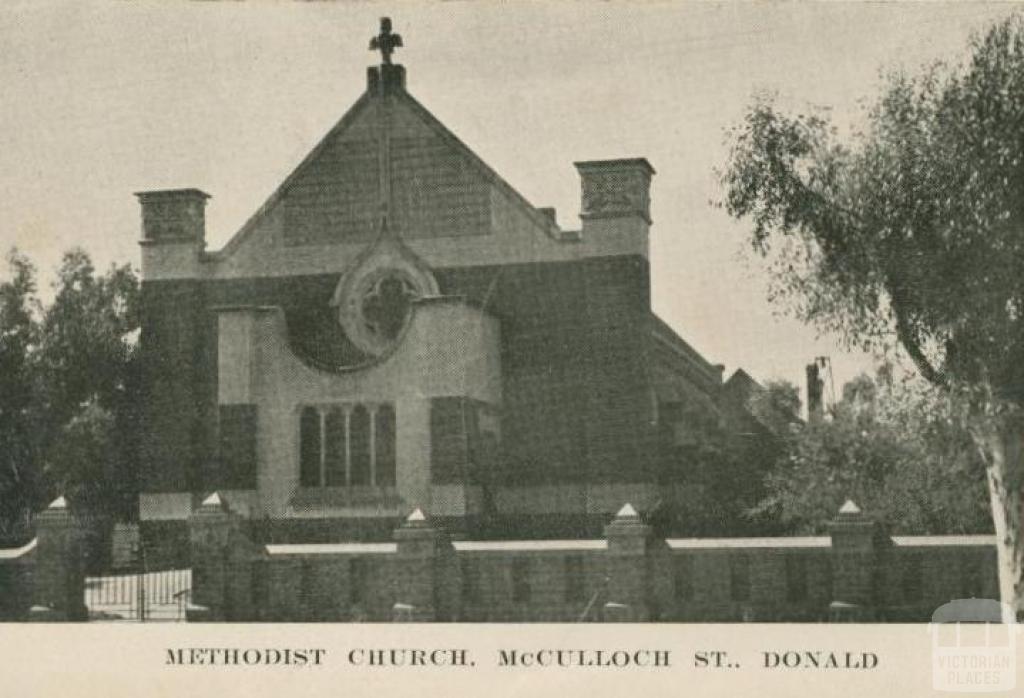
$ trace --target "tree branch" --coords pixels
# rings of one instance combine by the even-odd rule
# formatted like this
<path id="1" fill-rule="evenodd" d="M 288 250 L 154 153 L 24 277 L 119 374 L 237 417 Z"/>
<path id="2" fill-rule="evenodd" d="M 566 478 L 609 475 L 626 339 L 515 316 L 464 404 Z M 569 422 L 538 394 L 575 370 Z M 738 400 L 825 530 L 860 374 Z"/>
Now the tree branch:
<path id="1" fill-rule="evenodd" d="M 935 386 L 942 388 L 947 388 L 949 384 L 948 379 L 945 373 L 935 368 L 924 353 L 917 336 L 898 308 L 898 304 L 894 301 L 892 305 L 895 321 L 897 338 L 923 377 Z"/>
<path id="2" fill-rule="evenodd" d="M 923 377 L 938 388 L 949 388 L 949 381 L 947 375 L 932 364 L 922 349 L 919 338 L 900 309 L 898 294 L 892 282 L 886 284 L 892 303 L 897 338 Z M 866 224 L 858 213 L 843 206 L 811 187 L 794 173 L 790 172 L 788 176 L 808 195 L 816 199 L 826 210 L 830 208 L 847 217 L 850 225 L 862 229 Z"/>

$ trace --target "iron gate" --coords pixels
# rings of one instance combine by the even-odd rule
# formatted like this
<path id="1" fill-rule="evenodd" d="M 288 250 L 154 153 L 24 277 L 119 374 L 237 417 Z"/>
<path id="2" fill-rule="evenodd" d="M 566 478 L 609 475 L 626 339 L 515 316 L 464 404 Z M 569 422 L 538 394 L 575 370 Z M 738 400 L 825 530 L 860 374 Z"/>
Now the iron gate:
<path id="1" fill-rule="evenodd" d="M 113 534 L 112 547 L 111 572 L 85 578 L 85 603 L 91 620 L 125 620 L 141 622 L 162 621 L 185 621 L 191 587 L 191 570 L 183 567 L 174 569 L 161 555 L 149 556 L 156 559 L 155 565 L 147 565 L 147 555 L 136 526 L 118 526 Z M 156 565 L 160 569 L 150 569 Z"/>
<path id="2" fill-rule="evenodd" d="M 142 622 L 159 621 L 184 621 L 191 588 L 191 569 L 172 569 L 149 572 L 142 570 L 134 572 L 93 577 L 87 577 L 85 581 L 85 601 L 91 620 L 129 620 Z"/>

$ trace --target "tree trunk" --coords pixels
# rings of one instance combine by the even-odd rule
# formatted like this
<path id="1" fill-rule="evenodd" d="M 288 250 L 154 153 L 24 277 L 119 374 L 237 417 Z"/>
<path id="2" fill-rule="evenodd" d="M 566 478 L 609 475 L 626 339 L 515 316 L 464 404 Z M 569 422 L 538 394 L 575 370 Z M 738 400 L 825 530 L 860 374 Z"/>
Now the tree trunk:
<path id="1" fill-rule="evenodd" d="M 991 507 L 996 538 L 1000 600 L 1003 604 L 1003 622 L 1024 621 L 1024 544 L 1021 527 L 1024 516 L 1024 419 L 1019 414 L 1007 415 L 985 416 L 972 432 L 986 462 Z"/>

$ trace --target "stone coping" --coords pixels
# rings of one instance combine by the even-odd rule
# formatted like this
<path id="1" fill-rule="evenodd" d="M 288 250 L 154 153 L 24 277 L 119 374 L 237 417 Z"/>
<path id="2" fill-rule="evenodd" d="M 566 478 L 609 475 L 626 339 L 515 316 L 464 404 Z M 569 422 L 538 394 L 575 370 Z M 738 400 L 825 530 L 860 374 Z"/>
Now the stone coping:
<path id="1" fill-rule="evenodd" d="M 269 555 L 308 555 L 331 554 L 391 554 L 397 552 L 397 543 L 351 543 L 269 544 L 264 547 Z"/>
<path id="2" fill-rule="evenodd" d="M 607 541 L 603 539 L 595 539 L 593 540 L 529 540 L 507 541 L 502 540 L 490 541 L 454 541 L 453 545 L 457 551 L 472 552 L 517 552 L 595 550 L 607 550 Z"/>
<path id="3" fill-rule="evenodd" d="M 499 552 L 590 551 L 607 549 L 607 541 L 600 539 L 593 540 L 527 540 L 505 541 L 454 541 L 453 545 L 458 552 Z M 368 543 L 346 542 L 341 543 L 307 544 L 269 544 L 265 546 L 267 553 L 271 555 L 359 554 L 388 554 L 397 552 L 397 543 Z"/>
<path id="4" fill-rule="evenodd" d="M 931 535 L 909 536 L 892 536 L 893 545 L 904 547 L 923 546 L 994 546 L 996 542 L 996 536 L 991 534 L 965 534 L 961 535 Z"/>
<path id="5" fill-rule="evenodd" d="M 670 539 L 666 541 L 671 549 L 714 549 L 718 548 L 727 549 L 752 548 L 831 548 L 831 537 L 825 536 L 816 537 L 778 537 L 756 538 L 700 538 Z"/>
<path id="6" fill-rule="evenodd" d="M 11 560 L 16 559 L 34 550 L 37 546 L 38 538 L 33 538 L 30 542 L 19 548 L 4 549 L 0 549 L 0 560 Z"/>

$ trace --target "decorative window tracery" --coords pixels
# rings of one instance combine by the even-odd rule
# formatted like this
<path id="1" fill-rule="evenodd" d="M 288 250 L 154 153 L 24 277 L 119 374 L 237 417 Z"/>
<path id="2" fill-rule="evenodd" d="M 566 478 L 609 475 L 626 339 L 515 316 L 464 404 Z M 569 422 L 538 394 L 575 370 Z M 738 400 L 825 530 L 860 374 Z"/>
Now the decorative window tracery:
<path id="1" fill-rule="evenodd" d="M 414 300 L 439 295 L 439 287 L 430 269 L 401 240 L 393 236 L 384 235 L 362 253 L 343 274 L 331 298 L 331 306 L 337 308 L 338 320 L 348 340 L 359 350 L 372 357 L 382 357 L 395 348 L 411 318 Z"/>
<path id="2" fill-rule="evenodd" d="M 362 319 L 368 331 L 386 342 L 396 340 L 408 319 L 412 302 L 418 295 L 411 282 L 401 274 L 393 273 L 380 278 L 364 292 L 361 304 Z"/>

